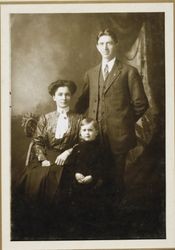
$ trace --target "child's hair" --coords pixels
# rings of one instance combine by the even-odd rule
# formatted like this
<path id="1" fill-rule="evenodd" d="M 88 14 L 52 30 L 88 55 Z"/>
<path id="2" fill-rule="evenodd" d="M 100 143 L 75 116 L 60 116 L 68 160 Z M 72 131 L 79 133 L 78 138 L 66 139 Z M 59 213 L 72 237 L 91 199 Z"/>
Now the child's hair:
<path id="1" fill-rule="evenodd" d="M 80 127 L 81 127 L 88 124 L 92 124 L 93 126 L 96 130 L 97 132 L 99 130 L 97 121 L 93 119 L 88 117 L 89 118 L 83 118 L 81 122 L 80 123 Z"/>

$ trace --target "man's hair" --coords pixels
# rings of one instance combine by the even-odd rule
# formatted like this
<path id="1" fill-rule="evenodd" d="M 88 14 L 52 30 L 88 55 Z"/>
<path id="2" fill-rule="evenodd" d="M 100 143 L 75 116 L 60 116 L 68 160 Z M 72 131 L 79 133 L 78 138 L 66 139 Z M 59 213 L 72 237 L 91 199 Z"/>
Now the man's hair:
<path id="1" fill-rule="evenodd" d="M 118 39 L 116 33 L 108 28 L 102 30 L 98 33 L 97 38 L 97 44 L 99 39 L 101 36 L 105 36 L 103 35 L 109 36 L 113 39 L 115 43 L 118 43 Z"/>
<path id="2" fill-rule="evenodd" d="M 88 117 L 89 118 L 83 118 L 81 122 L 80 123 L 80 127 L 81 127 L 88 124 L 92 124 L 92 125 L 96 130 L 97 132 L 99 129 L 98 124 L 96 120 L 93 119 Z"/>

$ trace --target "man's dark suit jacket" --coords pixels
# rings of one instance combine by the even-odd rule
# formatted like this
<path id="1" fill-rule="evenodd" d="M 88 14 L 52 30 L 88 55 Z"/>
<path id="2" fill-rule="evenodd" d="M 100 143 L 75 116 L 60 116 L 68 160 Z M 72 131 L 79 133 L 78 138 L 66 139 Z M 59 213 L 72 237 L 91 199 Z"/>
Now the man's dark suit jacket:
<path id="1" fill-rule="evenodd" d="M 148 107 L 148 101 L 144 91 L 143 84 L 140 76 L 136 68 L 116 60 L 116 61 L 105 83 L 104 94 L 104 119 L 106 122 L 107 129 L 107 133 L 113 154 L 117 154 L 126 152 L 130 149 L 133 148 L 136 144 L 135 123 L 144 113 Z M 77 103 L 75 108 L 78 113 L 84 113 L 88 108 L 88 116 L 94 119 L 98 119 L 97 118 L 99 95 L 99 78 L 101 70 L 101 64 L 100 64 L 86 72 L 85 77 L 85 82 L 82 93 Z"/>

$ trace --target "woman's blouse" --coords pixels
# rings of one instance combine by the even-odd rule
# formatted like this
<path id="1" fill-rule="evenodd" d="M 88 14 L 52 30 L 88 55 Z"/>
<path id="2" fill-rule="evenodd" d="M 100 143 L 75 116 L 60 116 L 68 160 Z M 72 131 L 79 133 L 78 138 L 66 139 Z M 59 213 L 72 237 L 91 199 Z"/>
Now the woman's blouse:
<path id="1" fill-rule="evenodd" d="M 62 139 L 57 139 L 56 140 L 55 135 L 57 124 L 57 122 L 59 114 L 55 111 L 41 116 L 38 122 L 35 134 L 33 139 L 34 143 L 34 147 L 35 153 L 39 161 L 43 161 L 47 159 L 46 154 L 48 149 L 49 150 L 55 150 L 59 153 L 63 152 L 68 149 L 72 147 L 77 143 L 79 131 L 79 125 L 81 120 L 81 116 L 70 111 L 67 113 L 69 121 L 69 126 L 68 130 L 65 134 Z"/>

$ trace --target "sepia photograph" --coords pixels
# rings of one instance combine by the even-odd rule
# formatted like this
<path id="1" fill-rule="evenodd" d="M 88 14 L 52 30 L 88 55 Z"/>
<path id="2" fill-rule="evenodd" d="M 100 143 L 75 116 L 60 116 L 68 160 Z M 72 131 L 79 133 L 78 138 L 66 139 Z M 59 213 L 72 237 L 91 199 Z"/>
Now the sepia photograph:
<path id="1" fill-rule="evenodd" d="M 122 4 L 117 3 L 101 4 L 56 3 L 52 4 L 17 4 L 1 5 L 1 144 L 1 148 L 2 242 L 3 250 L 30 249 L 113 249 L 129 247 L 142 248 L 175 247 L 173 234 L 175 229 L 174 220 L 175 198 L 174 143 L 174 38 L 173 3 Z"/>

